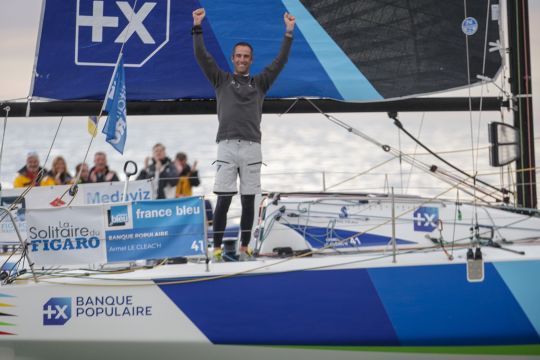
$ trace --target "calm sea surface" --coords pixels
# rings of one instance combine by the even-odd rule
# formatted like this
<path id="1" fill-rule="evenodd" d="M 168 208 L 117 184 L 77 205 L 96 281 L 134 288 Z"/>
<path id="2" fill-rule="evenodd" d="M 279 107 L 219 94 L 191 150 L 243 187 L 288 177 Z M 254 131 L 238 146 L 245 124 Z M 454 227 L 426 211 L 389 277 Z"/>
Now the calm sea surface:
<path id="1" fill-rule="evenodd" d="M 301 115 L 265 115 L 262 122 L 264 163 L 262 179 L 263 189 L 270 191 L 318 191 L 325 187 L 337 191 L 383 191 L 385 184 L 394 187 L 396 192 L 433 196 L 447 190 L 450 186 L 396 159 L 361 176 L 356 176 L 392 158 L 378 147 L 334 124 L 319 114 Z M 151 147 L 158 142 L 163 143 L 170 158 L 180 151 L 187 152 L 190 164 L 197 160 L 202 182 L 195 194 L 211 194 L 214 170 L 212 163 L 215 159 L 217 118 L 210 116 L 195 116 L 128 117 L 128 135 L 124 156 L 118 153 L 104 141 L 104 136 L 100 133 L 92 144 L 87 162 L 91 165 L 95 151 L 105 151 L 108 155 L 110 167 L 121 173 L 125 161 L 132 160 L 142 166 L 145 157 L 151 155 Z M 497 185 L 502 179 L 507 183 L 507 176 L 501 177 L 499 170 L 488 165 L 487 122 L 502 120 L 499 112 L 486 112 L 481 115 L 473 113 L 472 122 L 473 137 L 471 141 L 471 122 L 468 112 L 456 113 L 402 113 L 400 118 L 406 128 L 435 150 L 442 153 L 444 157 L 472 173 L 474 157 L 476 169 L 482 178 Z M 4 188 L 12 187 L 12 182 L 18 169 L 24 165 L 27 152 L 37 150 L 43 163 L 52 144 L 52 151 L 46 165 L 48 169 L 54 156 L 63 154 L 72 173 L 76 164 L 83 160 L 91 139 L 87 131 L 85 118 L 63 118 L 55 143 L 52 143 L 61 118 L 9 118 L 7 124 L 2 157 L 0 177 Z M 402 150 L 409 154 L 417 153 L 417 159 L 429 164 L 440 164 L 437 160 L 427 155 L 404 135 L 398 136 L 397 127 L 383 114 L 335 114 L 338 118 L 380 142 Z M 479 149 L 477 156 L 470 151 L 472 140 Z M 449 192 L 446 197 L 455 197 L 455 192 Z M 539 158 L 539 141 L 535 157 Z"/>

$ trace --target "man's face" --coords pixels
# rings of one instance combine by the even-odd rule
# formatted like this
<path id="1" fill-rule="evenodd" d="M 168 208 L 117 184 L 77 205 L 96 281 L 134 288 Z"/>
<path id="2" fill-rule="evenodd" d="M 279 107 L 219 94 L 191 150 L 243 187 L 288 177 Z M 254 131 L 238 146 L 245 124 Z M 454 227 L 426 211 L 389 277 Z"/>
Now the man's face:
<path id="1" fill-rule="evenodd" d="M 94 163 L 95 167 L 99 168 L 103 168 L 106 167 L 107 163 L 107 160 L 105 155 L 101 154 L 96 154 L 94 159 Z"/>
<path id="2" fill-rule="evenodd" d="M 232 61 L 235 69 L 235 74 L 244 75 L 249 74 L 251 63 L 252 65 L 252 56 L 251 49 L 247 46 L 242 45 L 238 45 L 234 49 L 232 57 Z"/>
<path id="3" fill-rule="evenodd" d="M 39 158 L 36 156 L 29 156 L 27 159 L 26 163 L 27 169 L 31 172 L 37 172 L 39 169 Z"/>

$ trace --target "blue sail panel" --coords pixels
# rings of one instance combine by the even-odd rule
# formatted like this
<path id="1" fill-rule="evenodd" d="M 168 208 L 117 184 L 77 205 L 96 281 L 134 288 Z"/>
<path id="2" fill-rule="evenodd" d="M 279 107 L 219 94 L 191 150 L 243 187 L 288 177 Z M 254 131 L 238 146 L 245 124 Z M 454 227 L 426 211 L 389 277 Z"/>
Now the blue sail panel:
<path id="1" fill-rule="evenodd" d="M 267 95 L 272 98 L 315 97 L 352 101 L 374 101 L 451 89 L 477 81 L 476 74 L 493 77 L 500 68 L 500 56 L 497 52 L 487 54 L 484 71 L 483 45 L 486 29 L 488 42 L 498 39 L 498 23 L 486 17 L 486 0 L 470 2 L 466 13 L 478 21 L 478 32 L 468 37 L 471 75 L 467 80 L 466 36 L 460 31 L 464 10 L 462 0 L 418 4 L 406 1 L 384 4 L 374 0 L 358 2 L 349 0 L 253 0 L 248 2 L 236 0 L 183 0 L 122 1 L 112 0 L 46 0 L 44 11 L 34 85 L 32 96 L 62 100 L 103 99 L 120 50 L 125 56 L 127 100 L 214 99 L 216 95 L 194 59 L 191 30 L 193 9 L 205 6 L 207 15 L 202 25 L 206 46 L 222 69 L 231 71 L 230 59 L 232 47 L 237 41 L 248 41 L 254 48 L 253 75 L 271 63 L 278 52 L 284 33 L 283 15 L 286 11 L 296 15 L 294 41 L 287 65 Z"/>

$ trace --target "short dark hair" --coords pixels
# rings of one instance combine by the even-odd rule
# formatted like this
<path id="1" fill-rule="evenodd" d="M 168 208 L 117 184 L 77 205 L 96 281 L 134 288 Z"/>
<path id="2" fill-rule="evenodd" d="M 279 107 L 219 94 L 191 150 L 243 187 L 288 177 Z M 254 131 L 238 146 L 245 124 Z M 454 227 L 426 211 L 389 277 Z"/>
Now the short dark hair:
<path id="1" fill-rule="evenodd" d="M 78 164 L 77 164 L 75 168 L 77 173 L 78 173 L 82 166 L 84 165 L 89 166 L 85 163 L 80 163 Z"/>
<path id="2" fill-rule="evenodd" d="M 182 161 L 187 161 L 187 156 L 186 154 L 182 152 L 178 152 L 176 155 L 176 159 Z"/>
<path id="3" fill-rule="evenodd" d="M 233 48 L 232 55 L 234 55 L 236 47 L 241 46 L 245 46 L 249 48 L 250 48 L 251 54 L 253 57 L 253 48 L 249 43 L 245 42 L 242 41 L 235 44 Z"/>

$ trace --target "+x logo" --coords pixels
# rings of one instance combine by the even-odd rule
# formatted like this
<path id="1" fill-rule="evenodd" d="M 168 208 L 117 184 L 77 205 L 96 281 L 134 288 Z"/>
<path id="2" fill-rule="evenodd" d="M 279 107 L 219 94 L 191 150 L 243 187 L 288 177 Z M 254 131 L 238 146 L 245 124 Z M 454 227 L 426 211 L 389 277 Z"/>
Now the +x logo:
<path id="1" fill-rule="evenodd" d="M 53 297 L 46 302 L 43 306 L 43 325 L 64 325 L 71 317 L 71 298 L 67 297 Z"/>
<path id="2" fill-rule="evenodd" d="M 434 207 L 420 207 L 415 211 L 413 215 L 414 227 L 414 231 L 431 232 L 436 229 L 439 219 L 439 215 L 438 208 Z"/>

